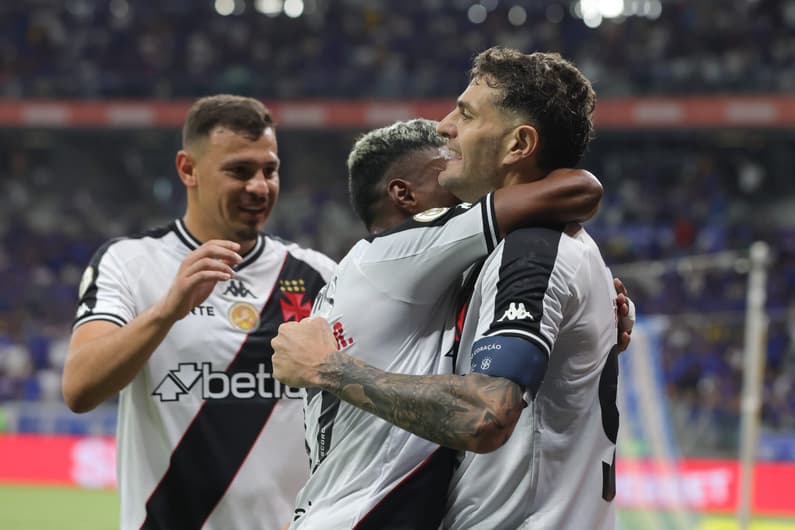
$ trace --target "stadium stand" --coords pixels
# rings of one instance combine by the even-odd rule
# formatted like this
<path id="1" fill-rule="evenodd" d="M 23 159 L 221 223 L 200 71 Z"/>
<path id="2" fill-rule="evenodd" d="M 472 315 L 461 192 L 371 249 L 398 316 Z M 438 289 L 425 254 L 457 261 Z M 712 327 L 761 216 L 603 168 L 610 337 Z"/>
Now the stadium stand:
<path id="1" fill-rule="evenodd" d="M 0 96 L 47 98 L 182 98 L 217 92 L 232 92 L 266 98 L 393 98 L 449 96 L 458 93 L 472 54 L 496 43 L 520 49 L 556 50 L 575 61 L 594 83 L 600 95 L 686 94 L 696 92 L 785 92 L 795 90 L 795 75 L 789 67 L 795 58 L 791 35 L 795 25 L 795 8 L 790 0 L 756 0 L 722 3 L 718 9 L 708 2 L 687 1 L 629 0 L 623 4 L 627 15 L 605 22 L 594 31 L 573 15 L 568 2 L 482 2 L 493 11 L 477 17 L 470 0 L 406 2 L 395 0 L 383 2 L 305 0 L 301 17 L 292 18 L 279 13 L 280 2 L 246 2 L 239 0 L 196 2 L 185 0 L 163 3 L 85 0 L 43 0 L 33 4 L 4 2 L 0 10 Z M 509 12 L 514 5 L 521 7 L 520 15 Z M 265 16 L 269 5 L 277 5 L 277 10 Z"/>

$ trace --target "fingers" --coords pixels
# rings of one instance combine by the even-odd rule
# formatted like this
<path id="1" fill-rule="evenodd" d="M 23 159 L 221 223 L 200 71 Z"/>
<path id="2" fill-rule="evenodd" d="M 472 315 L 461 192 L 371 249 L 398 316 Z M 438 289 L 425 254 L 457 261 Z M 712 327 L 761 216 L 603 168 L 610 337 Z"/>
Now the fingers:
<path id="1" fill-rule="evenodd" d="M 618 346 L 618 351 L 621 352 L 625 351 L 628 347 L 631 341 L 631 337 L 629 332 L 624 332 L 619 335 Z"/>
<path id="2" fill-rule="evenodd" d="M 621 280 L 616 277 L 615 276 L 613 280 L 615 288 L 618 294 L 621 295 L 628 296 L 628 291 Z"/>
<path id="3" fill-rule="evenodd" d="M 240 249 L 240 244 L 236 242 L 228 240 L 221 240 L 213 239 L 215 240 L 210 240 L 202 244 L 197 251 L 205 247 L 220 247 L 231 251 L 237 253 Z"/>
<path id="4" fill-rule="evenodd" d="M 223 240 L 212 240 L 205 243 L 187 256 L 181 265 L 179 275 L 191 285 L 207 281 L 225 281 L 234 277 L 235 273 L 233 267 L 242 262 L 242 258 L 238 253 L 240 246 L 237 242 Z"/>
<path id="5" fill-rule="evenodd" d="M 321 317 L 311 317 L 298 322 L 293 321 L 283 323 L 279 326 L 277 335 L 271 341 L 271 345 L 275 353 L 290 356 L 295 356 L 300 352 L 304 358 L 315 357 L 321 357 L 326 354 L 337 350 L 337 344 L 328 321 Z"/>
<path id="6" fill-rule="evenodd" d="M 327 332 L 331 334 L 331 324 L 324 317 L 318 316 L 313 316 L 301 322 L 306 322 L 318 330 Z"/>
<path id="7" fill-rule="evenodd" d="M 304 318 L 301 322 L 292 321 L 283 323 L 279 326 L 277 336 L 271 342 L 274 347 L 285 347 L 288 340 L 302 339 L 312 337 L 319 337 L 325 335 L 332 335 L 331 329 L 328 321 L 321 317 L 315 317 Z"/>
<path id="8" fill-rule="evenodd" d="M 625 351 L 628 347 L 631 341 L 631 336 L 635 321 L 635 309 L 634 304 L 631 299 L 626 298 L 626 310 L 619 320 L 619 333 L 618 344 L 619 352 Z"/>
<path id="9" fill-rule="evenodd" d="M 204 251 L 204 256 L 223 261 L 232 266 L 238 265 L 243 259 L 237 251 L 239 247 L 238 243 L 233 243 L 237 248 L 230 248 L 217 244 L 207 244 L 206 248 L 199 248 Z"/>
<path id="10" fill-rule="evenodd" d="M 317 334 L 317 327 L 323 323 L 317 319 L 306 319 L 300 322 L 287 322 L 280 325 L 278 329 L 278 334 L 270 341 L 274 352 L 272 359 L 274 377 L 283 383 L 295 387 L 319 386 L 319 368 L 327 349 L 318 345 Z"/>
<path id="11" fill-rule="evenodd" d="M 188 278 L 188 284 L 189 286 L 204 282 L 220 282 L 229 280 L 234 275 L 225 271 L 209 270 L 203 270 L 194 274 Z"/>
<path id="12" fill-rule="evenodd" d="M 292 321 L 288 322 L 284 322 L 278 327 L 277 334 L 271 341 L 271 345 L 274 351 L 274 355 L 278 355 L 286 346 L 287 338 L 286 340 L 285 335 L 290 333 L 290 327 L 297 325 L 299 323 Z"/>
<path id="13" fill-rule="evenodd" d="M 184 270 L 183 275 L 190 280 L 196 273 L 209 271 L 222 272 L 226 274 L 226 279 L 229 279 L 233 277 L 235 273 L 233 269 L 226 263 L 222 261 L 208 257 L 199 260 L 191 264 Z"/>
<path id="14" fill-rule="evenodd" d="M 618 294 L 616 298 L 616 302 L 617 310 L 619 317 L 623 317 L 627 315 L 629 310 L 628 298 L 622 294 Z"/>
<path id="15" fill-rule="evenodd" d="M 223 240 L 210 240 L 189 254 L 184 261 L 183 265 L 189 266 L 198 261 L 208 258 L 221 261 L 232 267 L 242 262 L 243 258 L 239 254 L 240 245 L 236 242 Z"/>
<path id="16" fill-rule="evenodd" d="M 627 308 L 626 319 L 634 324 L 636 320 L 636 310 L 635 305 L 631 299 L 627 297 Z M 631 332 L 631 326 L 629 331 Z"/>

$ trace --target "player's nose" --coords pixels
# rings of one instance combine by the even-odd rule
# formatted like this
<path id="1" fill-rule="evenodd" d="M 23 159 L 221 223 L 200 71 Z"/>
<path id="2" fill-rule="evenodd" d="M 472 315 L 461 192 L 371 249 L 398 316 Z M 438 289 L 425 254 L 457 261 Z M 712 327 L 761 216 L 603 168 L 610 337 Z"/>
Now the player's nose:
<path id="1" fill-rule="evenodd" d="M 267 197 L 269 194 L 269 189 L 265 175 L 263 170 L 259 170 L 246 184 L 246 191 L 257 196 Z"/>
<path id="2" fill-rule="evenodd" d="M 437 133 L 443 137 L 450 139 L 456 137 L 456 129 L 454 124 L 453 115 L 455 112 L 455 110 L 451 112 L 440 121 L 437 127 Z"/>

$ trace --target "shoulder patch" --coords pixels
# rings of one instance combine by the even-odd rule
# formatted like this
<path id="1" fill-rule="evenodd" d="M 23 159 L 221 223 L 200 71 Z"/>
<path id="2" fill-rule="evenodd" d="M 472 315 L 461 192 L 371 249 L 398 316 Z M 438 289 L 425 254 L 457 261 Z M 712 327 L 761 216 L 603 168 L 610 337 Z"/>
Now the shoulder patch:
<path id="1" fill-rule="evenodd" d="M 439 218 L 445 214 L 450 208 L 432 208 L 417 214 L 413 216 L 413 219 L 418 222 L 430 222 Z"/>

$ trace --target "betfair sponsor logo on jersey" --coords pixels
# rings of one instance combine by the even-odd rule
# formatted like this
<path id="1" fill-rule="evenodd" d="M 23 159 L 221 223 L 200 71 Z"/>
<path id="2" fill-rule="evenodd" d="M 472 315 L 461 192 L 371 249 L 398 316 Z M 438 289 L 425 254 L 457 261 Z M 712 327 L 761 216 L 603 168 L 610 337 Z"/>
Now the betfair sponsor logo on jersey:
<path id="1" fill-rule="evenodd" d="M 151 393 L 164 402 L 175 402 L 198 386 L 197 392 L 204 399 L 250 399 L 257 398 L 274 399 L 283 398 L 298 399 L 302 398 L 300 389 L 296 389 L 283 385 L 268 372 L 264 364 L 258 365 L 256 372 L 240 372 L 229 374 L 223 371 L 213 371 L 210 362 L 203 363 L 179 363 L 177 370 L 171 370 Z"/>

